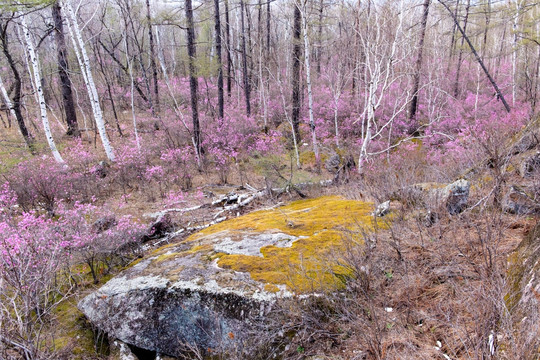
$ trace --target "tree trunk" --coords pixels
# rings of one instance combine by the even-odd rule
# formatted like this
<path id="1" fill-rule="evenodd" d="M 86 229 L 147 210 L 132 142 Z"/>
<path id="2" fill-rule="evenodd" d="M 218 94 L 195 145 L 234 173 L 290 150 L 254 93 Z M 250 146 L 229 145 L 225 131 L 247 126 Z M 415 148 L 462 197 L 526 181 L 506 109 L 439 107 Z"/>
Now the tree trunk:
<path id="1" fill-rule="evenodd" d="M 231 45 L 230 32 L 229 11 L 228 0 L 225 0 L 225 8 L 226 32 L 225 30 L 226 36 L 226 40 L 227 62 L 227 94 L 229 98 L 231 97 L 232 85 L 232 81 L 231 72 L 232 64 Z"/>
<path id="2" fill-rule="evenodd" d="M 150 0 L 146 0 L 147 15 L 146 13 L 148 25 L 149 44 L 150 50 L 150 60 L 152 72 L 153 80 L 154 102 L 155 112 L 159 113 L 160 111 L 159 99 L 158 76 L 157 67 L 155 59 L 156 55 L 155 56 L 155 51 L 154 38 L 152 28 L 152 22 L 150 4 Z"/>
<path id="3" fill-rule="evenodd" d="M 61 9 L 59 1 L 55 1 L 52 7 L 52 16 L 54 21 L 55 31 L 55 39 L 57 50 L 58 67 L 63 103 L 68 129 L 67 134 L 72 135 L 76 137 L 80 137 L 80 132 L 78 126 L 74 100 L 73 97 L 71 81 L 68 74 L 69 72 L 69 66 L 67 58 L 67 51 L 63 26 L 63 20 L 61 14 Z"/>
<path id="4" fill-rule="evenodd" d="M 323 46 L 322 43 L 322 36 L 324 8 L 324 0 L 320 0 L 319 9 L 319 14 L 318 35 L 318 47 L 316 51 L 317 70 L 317 74 L 319 74 L 320 76 L 321 70 L 321 55 Z"/>
<path id="5" fill-rule="evenodd" d="M 299 130 L 300 114 L 300 68 L 301 46 L 300 38 L 301 34 L 301 13 L 299 8 L 295 3 L 294 10 L 293 41 L 292 66 L 292 114 L 291 118 L 295 137 L 297 142 L 300 143 L 301 139 Z"/>
<path id="6" fill-rule="evenodd" d="M 195 148 L 199 168 L 202 166 L 201 157 L 201 136 L 198 112 L 198 82 L 195 63 L 196 58 L 195 34 L 193 17 L 192 0 L 185 0 L 185 8 L 187 23 L 187 44 L 189 63 L 190 89 L 192 114 L 193 132 L 193 144 Z"/>
<path id="7" fill-rule="evenodd" d="M 462 63 L 463 51 L 463 47 L 465 39 L 465 36 L 463 35 L 459 52 L 456 75 L 453 92 L 455 98 L 457 98 L 459 91 L 459 84 L 461 67 Z M 462 34 L 466 33 L 468 23 L 468 19 L 470 7 L 470 0 L 467 0 L 466 11 L 464 20 L 464 24 Z M 456 17 L 454 17 L 455 21 L 455 25 L 461 29 L 461 27 L 458 22 Z"/>
<path id="8" fill-rule="evenodd" d="M 409 118 L 409 126 L 413 126 L 416 131 L 416 115 L 418 107 L 418 96 L 420 81 L 420 76 L 422 65 L 424 43 L 429 9 L 430 4 L 431 0 L 425 0 L 423 6 L 423 13 L 421 23 L 421 30 L 420 37 L 418 45 L 418 53 L 416 61 L 416 66 L 414 75 L 413 86 L 413 95 L 412 100 L 410 105 Z"/>
<path id="9" fill-rule="evenodd" d="M 94 117 L 107 158 L 113 163 L 115 160 L 114 151 L 106 132 L 105 124 L 99 100 L 98 94 L 92 74 L 90 61 L 85 48 L 81 32 L 73 9 L 69 0 L 64 0 L 65 7 L 63 8 L 67 10 L 67 20 L 68 28 L 70 32 L 81 71 L 83 75 L 92 107 Z"/>
<path id="10" fill-rule="evenodd" d="M 270 53 L 271 33 L 271 1 L 267 0 L 267 7 L 266 28 L 267 32 L 266 47 L 266 60 L 270 59 Z"/>
<path id="11" fill-rule="evenodd" d="M 8 44 L 7 31 L 8 23 L 2 23 L 1 30 L 0 39 L 2 46 L 2 51 L 7 60 L 8 64 L 11 69 L 13 76 L 13 97 L 11 101 L 10 100 L 6 91 L 3 97 L 7 97 L 6 102 L 8 106 L 10 106 L 8 102 L 11 102 L 11 107 L 14 114 L 21 134 L 30 151 L 33 152 L 33 145 L 34 141 L 25 123 L 21 110 L 21 93 L 22 83 L 20 75 L 15 62 L 9 51 Z"/>
<path id="12" fill-rule="evenodd" d="M 313 104 L 312 87 L 311 78 L 310 55 L 310 51 L 308 35 L 307 13 L 306 4 L 307 0 L 303 0 L 302 23 L 303 30 L 304 48 L 304 58 L 305 64 L 306 80 L 308 92 L 308 104 L 309 110 L 310 126 L 312 138 L 312 144 L 316 162 L 316 169 L 319 174 L 321 171 L 321 164 L 318 145 L 316 134 L 316 127 L 314 121 Z"/>
<path id="13" fill-rule="evenodd" d="M 469 46 L 478 63 L 479 63 L 491 84 L 495 91 L 498 99 L 500 99 L 508 113 L 512 110 L 506 101 L 498 86 L 492 77 L 487 69 L 484 64 L 464 30 L 459 24 L 457 19 L 454 15 L 450 9 L 443 0 L 438 0 L 445 8 L 451 15 L 456 26 Z"/>
<path id="14" fill-rule="evenodd" d="M 246 107 L 246 113 L 248 117 L 251 116 L 251 112 L 250 91 L 251 93 L 247 57 L 246 37 L 245 32 L 245 5 L 244 0 L 240 0 L 241 10 L 241 41 L 242 61 L 243 79 L 244 91 Z"/>
<path id="15" fill-rule="evenodd" d="M 59 163 L 64 163 L 64 161 L 57 149 L 53 138 L 48 119 L 46 104 L 41 83 L 41 73 L 39 63 L 29 31 L 26 20 L 26 16 L 22 15 L 21 20 L 25 40 L 31 65 L 32 65 L 33 79 L 37 92 L 42 123 L 47 141 L 54 158 Z"/>
<path id="16" fill-rule="evenodd" d="M 217 79 L 218 95 L 218 115 L 219 119 L 224 119 L 224 96 L 223 81 L 222 58 L 222 43 L 221 30 L 220 13 L 219 0 L 214 0 L 215 16 L 215 32 L 216 54 L 218 69 Z"/>

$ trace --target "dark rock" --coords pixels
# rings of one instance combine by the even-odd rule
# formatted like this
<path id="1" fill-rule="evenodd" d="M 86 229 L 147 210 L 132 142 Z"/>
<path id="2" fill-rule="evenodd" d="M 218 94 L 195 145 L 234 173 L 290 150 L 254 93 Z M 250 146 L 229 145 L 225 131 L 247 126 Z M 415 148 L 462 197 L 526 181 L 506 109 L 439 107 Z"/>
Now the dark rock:
<path id="1" fill-rule="evenodd" d="M 328 158 L 325 162 L 325 167 L 327 171 L 331 173 L 335 173 L 340 169 L 341 163 L 341 158 L 339 154 L 335 153 L 333 155 Z"/>
<path id="2" fill-rule="evenodd" d="M 108 174 L 110 169 L 110 165 L 105 161 L 100 161 L 96 166 L 94 171 L 96 175 L 100 178 L 105 178 Z"/>
<path id="3" fill-rule="evenodd" d="M 524 159 L 520 166 L 519 172 L 522 177 L 527 177 L 540 176 L 540 152 L 537 152 L 537 153 Z"/>
<path id="4" fill-rule="evenodd" d="M 433 210 L 437 209 L 442 206 L 447 210 L 449 214 L 454 215 L 461 213 L 467 207 L 470 189 L 470 182 L 464 179 L 460 179 L 448 185 L 437 183 L 420 183 L 406 188 L 398 192 L 398 197 L 413 204 L 423 203 L 428 209 Z"/>
<path id="5" fill-rule="evenodd" d="M 436 212 L 430 211 L 428 211 L 423 217 L 423 222 L 424 226 L 429 227 L 433 226 L 435 224 L 439 221 L 439 216 Z"/>
<path id="6" fill-rule="evenodd" d="M 535 132 L 531 132 L 522 137 L 514 146 L 512 150 L 513 155 L 525 152 L 539 146 L 540 144 L 540 133 Z"/>
<path id="7" fill-rule="evenodd" d="M 158 239 L 163 237 L 174 230 L 174 224 L 169 214 L 168 213 L 161 215 L 151 224 L 149 229 L 146 234 L 141 238 L 143 243 L 153 239 Z"/>
<path id="8" fill-rule="evenodd" d="M 92 224 L 92 229 L 98 234 L 108 230 L 117 225 L 117 221 L 114 215 L 109 215 L 111 216 L 106 216 L 99 219 Z"/>
<path id="9" fill-rule="evenodd" d="M 451 184 L 444 188 L 442 195 L 442 198 L 448 212 L 452 215 L 458 214 L 462 212 L 467 206 L 470 188 L 470 183 L 466 180 L 460 179 Z"/>
<path id="10" fill-rule="evenodd" d="M 540 214 L 540 199 L 538 190 L 531 187 L 521 187 L 514 185 L 512 185 L 504 197 L 502 205 L 503 207 L 503 211 L 518 215 L 525 215 Z"/>

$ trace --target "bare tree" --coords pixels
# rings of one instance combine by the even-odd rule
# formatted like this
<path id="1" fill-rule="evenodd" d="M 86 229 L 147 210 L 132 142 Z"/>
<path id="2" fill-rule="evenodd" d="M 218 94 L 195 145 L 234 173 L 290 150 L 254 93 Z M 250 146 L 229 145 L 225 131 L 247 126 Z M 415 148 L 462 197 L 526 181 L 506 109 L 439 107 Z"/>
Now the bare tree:
<path id="1" fill-rule="evenodd" d="M 90 60 L 87 54 L 84 42 L 78 22 L 74 11 L 69 0 L 64 0 L 63 4 L 68 16 L 66 17 L 69 31 L 72 39 L 76 55 L 81 69 L 92 107 L 94 117 L 107 158 L 114 163 L 115 159 L 114 150 L 110 142 L 106 131 L 105 124 L 97 90 L 92 73 Z"/>
<path id="2" fill-rule="evenodd" d="M 220 11 L 219 0 L 214 0 L 215 26 L 215 37 L 216 51 L 216 55 L 218 66 L 218 76 L 217 80 L 218 94 L 218 117 L 223 120 L 224 114 L 224 97 L 223 80 L 222 57 L 222 41 L 221 30 Z"/>
<path id="3" fill-rule="evenodd" d="M 241 12 L 241 40 L 242 62 L 243 82 L 245 99 L 246 107 L 246 111 L 248 118 L 251 114 L 251 103 L 250 98 L 251 88 L 248 65 L 247 58 L 246 35 L 245 20 L 246 14 L 245 4 L 245 0 L 240 0 Z"/>
<path id="4" fill-rule="evenodd" d="M 79 137 L 80 133 L 78 126 L 75 106 L 73 98 L 71 81 L 69 75 L 69 66 L 67 56 L 67 50 L 66 46 L 60 2 L 57 0 L 52 4 L 52 16 L 54 21 L 55 33 L 55 38 L 57 50 L 58 67 L 64 110 L 68 127 L 68 135 Z"/>
<path id="5" fill-rule="evenodd" d="M 418 53 L 417 57 L 413 83 L 413 95 L 410 107 L 409 114 L 409 121 L 415 129 L 417 125 L 412 123 L 416 121 L 416 115 L 418 107 L 418 95 L 420 83 L 420 76 L 421 72 L 423 55 L 424 45 L 429 8 L 431 0 L 424 0 L 420 36 L 418 46 Z"/>
<path id="6" fill-rule="evenodd" d="M 291 79 L 292 91 L 292 114 L 291 118 L 295 139 L 300 144 L 301 138 L 299 130 L 300 116 L 300 69 L 301 47 L 300 37 L 301 35 L 301 12 L 299 7 L 295 3 L 294 10 L 293 38 L 292 67 Z"/>
<path id="7" fill-rule="evenodd" d="M 10 99 L 6 90 L 2 91 L 3 95 L 5 98 L 7 106 L 12 110 L 17 122 L 19 130 L 29 150 L 32 152 L 34 140 L 26 125 L 21 111 L 22 83 L 21 77 L 14 59 L 9 49 L 8 26 L 12 20 L 14 15 L 13 13 L 8 19 L 0 23 L 0 41 L 3 53 L 11 70 L 13 77 L 13 92 L 12 99 Z"/>
<path id="8" fill-rule="evenodd" d="M 21 21 L 30 62 L 32 66 L 33 79 L 37 93 L 42 123 L 47 141 L 54 158 L 59 163 L 64 163 L 64 161 L 57 149 L 49 124 L 46 104 L 41 81 L 41 73 L 39 61 L 37 57 L 28 26 L 25 14 L 21 18 Z"/>
<path id="9" fill-rule="evenodd" d="M 201 158 L 202 154 L 201 147 L 201 135 L 198 110 L 198 82 L 195 63 L 196 59 L 195 33 L 193 15 L 192 0 L 185 0 L 185 11 L 187 22 L 187 44 L 189 63 L 190 89 L 191 99 L 192 118 L 193 128 L 193 135 L 192 139 L 196 152 L 197 160 L 200 168 L 202 165 Z"/>

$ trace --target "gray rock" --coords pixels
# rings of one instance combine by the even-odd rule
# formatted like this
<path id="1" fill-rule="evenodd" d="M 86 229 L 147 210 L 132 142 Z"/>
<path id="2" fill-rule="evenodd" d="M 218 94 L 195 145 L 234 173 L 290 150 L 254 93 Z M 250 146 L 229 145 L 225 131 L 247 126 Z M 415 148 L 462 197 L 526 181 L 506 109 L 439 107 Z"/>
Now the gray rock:
<path id="1" fill-rule="evenodd" d="M 218 253 L 245 255 L 258 257 L 263 246 L 288 247 L 299 238 L 277 232 L 262 234 L 222 231 L 215 234 L 199 237 L 195 243 L 182 243 L 164 247 L 121 273 L 95 292 L 84 298 L 78 306 L 92 323 L 111 337 L 140 348 L 176 357 L 195 347 L 204 351 L 212 349 L 218 353 L 239 350 L 257 322 L 269 311 L 276 299 L 291 297 L 291 293 L 282 286 L 268 291 L 263 283 L 253 280 L 249 274 L 219 267 L 213 256 Z"/>
<path id="2" fill-rule="evenodd" d="M 517 154 L 525 152 L 539 146 L 540 144 L 540 134 L 537 132 L 530 132 L 524 136 L 513 146 L 512 151 L 513 154 Z"/>
<path id="3" fill-rule="evenodd" d="M 375 210 L 373 214 L 378 217 L 382 217 L 388 214 L 390 210 L 390 200 L 388 200 L 378 205 Z"/>
<path id="4" fill-rule="evenodd" d="M 117 225 L 117 221 L 114 215 L 109 215 L 111 216 L 106 216 L 99 219 L 95 221 L 92 225 L 92 229 L 98 233 L 101 233 L 110 229 Z"/>
<path id="5" fill-rule="evenodd" d="M 528 177 L 539 176 L 540 174 L 540 152 L 537 152 L 537 153 L 533 155 L 528 157 L 522 161 L 519 171 L 521 176 L 524 177 Z"/>
<path id="6" fill-rule="evenodd" d="M 325 162 L 325 167 L 327 171 L 331 173 L 335 173 L 339 170 L 341 163 L 341 158 L 339 154 L 335 153 L 333 155 L 328 158 Z"/>
<path id="7" fill-rule="evenodd" d="M 417 202 L 421 202 L 431 210 L 435 210 L 442 206 L 447 210 L 449 214 L 454 215 L 461 213 L 467 207 L 470 189 L 470 182 L 464 179 L 460 179 L 448 185 L 437 183 L 420 183 L 406 189 L 403 193 L 410 201 Z"/>
<path id="8" fill-rule="evenodd" d="M 452 215 L 454 215 L 462 212 L 467 206 L 470 188 L 470 183 L 466 180 L 460 179 L 449 185 L 444 188 L 442 192 L 442 200 L 445 205 L 448 212 Z"/>
<path id="9" fill-rule="evenodd" d="M 169 233 L 174 231 L 175 226 L 169 214 L 166 213 L 159 216 L 150 226 L 146 234 L 144 234 L 141 240 L 143 243 L 153 239 L 157 239 L 165 237 Z"/>
<path id="10" fill-rule="evenodd" d="M 323 286 L 325 291 L 334 289 L 332 279 L 321 281 L 308 276 L 290 279 L 296 267 L 315 272 L 321 268 L 321 262 L 325 263 L 324 268 L 332 269 L 331 262 L 340 243 L 330 241 L 315 255 L 307 255 L 313 246 L 319 246 L 322 233 L 335 231 L 362 223 L 371 224 L 372 218 L 369 213 L 370 204 L 329 197 L 305 200 L 281 208 L 259 211 L 212 226 L 177 243 L 163 246 L 125 270 L 79 302 L 78 306 L 92 324 L 113 338 L 139 348 L 174 357 L 180 357 L 188 350 L 197 349 L 208 355 L 244 354 L 243 358 L 250 358 L 262 342 L 266 345 L 274 339 L 266 340 L 259 330 L 280 321 L 267 316 L 276 302 L 309 297 Z M 306 254 L 297 266 L 291 259 L 298 253 Z M 337 282 L 341 283 L 337 273 L 332 270 Z M 340 217 L 344 209 L 348 209 L 346 214 Z M 321 258 L 326 253 L 329 258 Z"/>
<path id="11" fill-rule="evenodd" d="M 534 188 L 529 188 L 512 185 L 505 195 L 502 203 L 503 211 L 518 215 L 527 215 L 540 214 L 540 202 L 538 197 Z"/>

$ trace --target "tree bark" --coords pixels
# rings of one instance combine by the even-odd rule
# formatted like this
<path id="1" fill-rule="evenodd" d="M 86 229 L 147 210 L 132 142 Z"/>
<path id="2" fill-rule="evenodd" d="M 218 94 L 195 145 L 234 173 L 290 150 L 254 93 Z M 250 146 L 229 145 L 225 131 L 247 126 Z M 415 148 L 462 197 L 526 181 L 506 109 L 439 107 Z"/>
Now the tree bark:
<path id="1" fill-rule="evenodd" d="M 461 67 L 462 63 L 463 51 L 463 47 L 465 39 L 465 36 L 462 37 L 461 46 L 459 52 L 456 75 L 453 92 L 455 97 L 457 98 L 459 91 L 459 84 Z M 468 23 L 468 19 L 470 7 L 470 0 L 467 0 L 466 11 L 464 20 L 464 24 L 462 34 L 466 33 Z M 458 22 L 456 17 L 454 17 L 455 21 L 455 25 L 461 29 L 461 27 Z"/>
<path id="2" fill-rule="evenodd" d="M 24 36 L 33 73 L 33 79 L 37 92 L 42 123 L 47 141 L 54 158 L 59 163 L 64 163 L 64 161 L 57 149 L 49 124 L 46 105 L 41 82 L 41 73 L 39 63 L 27 24 L 26 16 L 22 15 L 21 20 Z"/>
<path id="3" fill-rule="evenodd" d="M 91 69 L 91 64 L 85 48 L 84 41 L 73 9 L 69 0 L 64 0 L 64 5 L 66 5 L 62 8 L 67 10 L 67 24 L 73 41 L 74 47 L 88 93 L 92 107 L 94 117 L 107 158 L 113 163 L 115 160 L 114 150 L 110 142 L 106 131 L 105 124 L 97 90 L 94 81 Z"/>
<path id="4" fill-rule="evenodd" d="M 310 127 L 312 138 L 312 145 L 315 157 L 316 163 L 316 169 L 319 174 L 321 171 L 321 162 L 320 158 L 317 138 L 316 133 L 316 127 L 314 122 L 313 103 L 312 87 L 311 78 L 310 55 L 310 51 L 308 35 L 307 13 L 306 4 L 307 0 L 303 0 L 302 13 L 302 25 L 303 29 L 304 49 L 304 58 L 305 64 L 306 80 L 308 92 L 308 102 L 310 123 Z"/>
<path id="5" fill-rule="evenodd" d="M 6 58 L 13 75 L 13 96 L 11 100 L 11 108 L 14 114 L 21 134 L 30 151 L 33 152 L 33 147 L 34 141 L 32 136 L 26 126 L 21 110 L 21 97 L 22 81 L 14 59 L 12 57 L 8 47 L 8 40 L 7 33 L 8 23 L 6 22 L 1 24 L 1 28 L 0 39 L 3 53 Z M 5 103 L 8 103 L 9 98 L 8 96 Z M 3 96 L 7 97 L 7 91 Z"/>
<path id="6" fill-rule="evenodd" d="M 240 0 L 241 10 L 241 41 L 242 61 L 243 79 L 244 91 L 246 107 L 246 113 L 248 117 L 251 116 L 251 108 L 250 95 L 251 91 L 250 86 L 249 72 L 248 68 L 247 55 L 246 36 L 245 31 L 245 5 L 244 0 Z"/>
<path id="7" fill-rule="evenodd" d="M 292 108 L 292 114 L 291 118 L 295 137 L 297 142 L 300 143 L 301 139 L 299 130 L 300 114 L 300 68 L 301 46 L 300 38 L 301 34 L 301 13 L 299 8 L 295 3 L 294 10 L 293 39 L 292 68 Z"/>
<path id="8" fill-rule="evenodd" d="M 413 95 L 412 100 L 410 105 L 409 118 L 410 125 L 416 127 L 416 117 L 418 106 L 418 96 L 420 81 L 420 76 L 422 65 L 424 44 L 429 8 L 431 0 L 425 0 L 423 6 L 423 13 L 421 23 L 421 31 L 418 46 L 418 53 L 416 61 L 416 66 L 414 75 L 413 86 Z"/>
<path id="9" fill-rule="evenodd" d="M 150 60 L 152 72 L 153 80 L 154 102 L 155 112 L 158 113 L 160 112 L 159 96 L 158 77 L 157 65 L 155 60 L 156 54 L 155 56 L 155 51 L 154 38 L 152 28 L 152 20 L 151 15 L 150 0 L 146 0 L 147 15 L 146 13 L 148 25 L 149 44 L 150 50 Z"/>
<path id="10" fill-rule="evenodd" d="M 67 134 L 72 135 L 76 137 L 80 137 L 80 132 L 78 126 L 74 100 L 73 97 L 71 81 L 69 75 L 69 66 L 67 58 L 67 50 L 63 26 L 63 20 L 61 14 L 61 7 L 59 1 L 56 1 L 52 6 L 52 16 L 54 21 L 55 31 L 55 40 L 57 48 L 58 69 L 65 115 L 68 128 Z"/>
<path id="11" fill-rule="evenodd" d="M 196 58 L 195 34 L 193 17 L 192 0 L 185 0 L 185 8 L 187 23 L 187 44 L 189 63 L 190 89 L 192 114 L 193 134 L 193 144 L 195 148 L 199 168 L 202 164 L 201 159 L 201 136 L 198 111 L 198 82 L 195 63 Z"/>
<path id="12" fill-rule="evenodd" d="M 232 65 L 231 44 L 230 33 L 229 10 L 228 0 L 225 0 L 225 12 L 226 28 L 225 32 L 226 36 L 226 40 L 227 62 L 227 94 L 229 98 L 231 97 L 232 85 L 232 80 L 231 73 Z"/>
<path id="13" fill-rule="evenodd" d="M 219 0 L 214 0 L 215 22 L 215 34 L 216 54 L 218 69 L 217 79 L 218 95 L 218 115 L 219 119 L 224 119 L 224 97 L 223 80 L 222 57 L 222 39 L 221 32 L 220 11 Z"/>
<path id="14" fill-rule="evenodd" d="M 322 45 L 322 32 L 323 26 L 324 4 L 324 0 L 320 0 L 319 9 L 319 14 L 318 35 L 318 47 L 316 51 L 316 58 L 317 64 L 316 66 L 317 70 L 317 74 L 319 74 L 320 76 L 321 70 L 321 55 L 323 46 Z"/>

